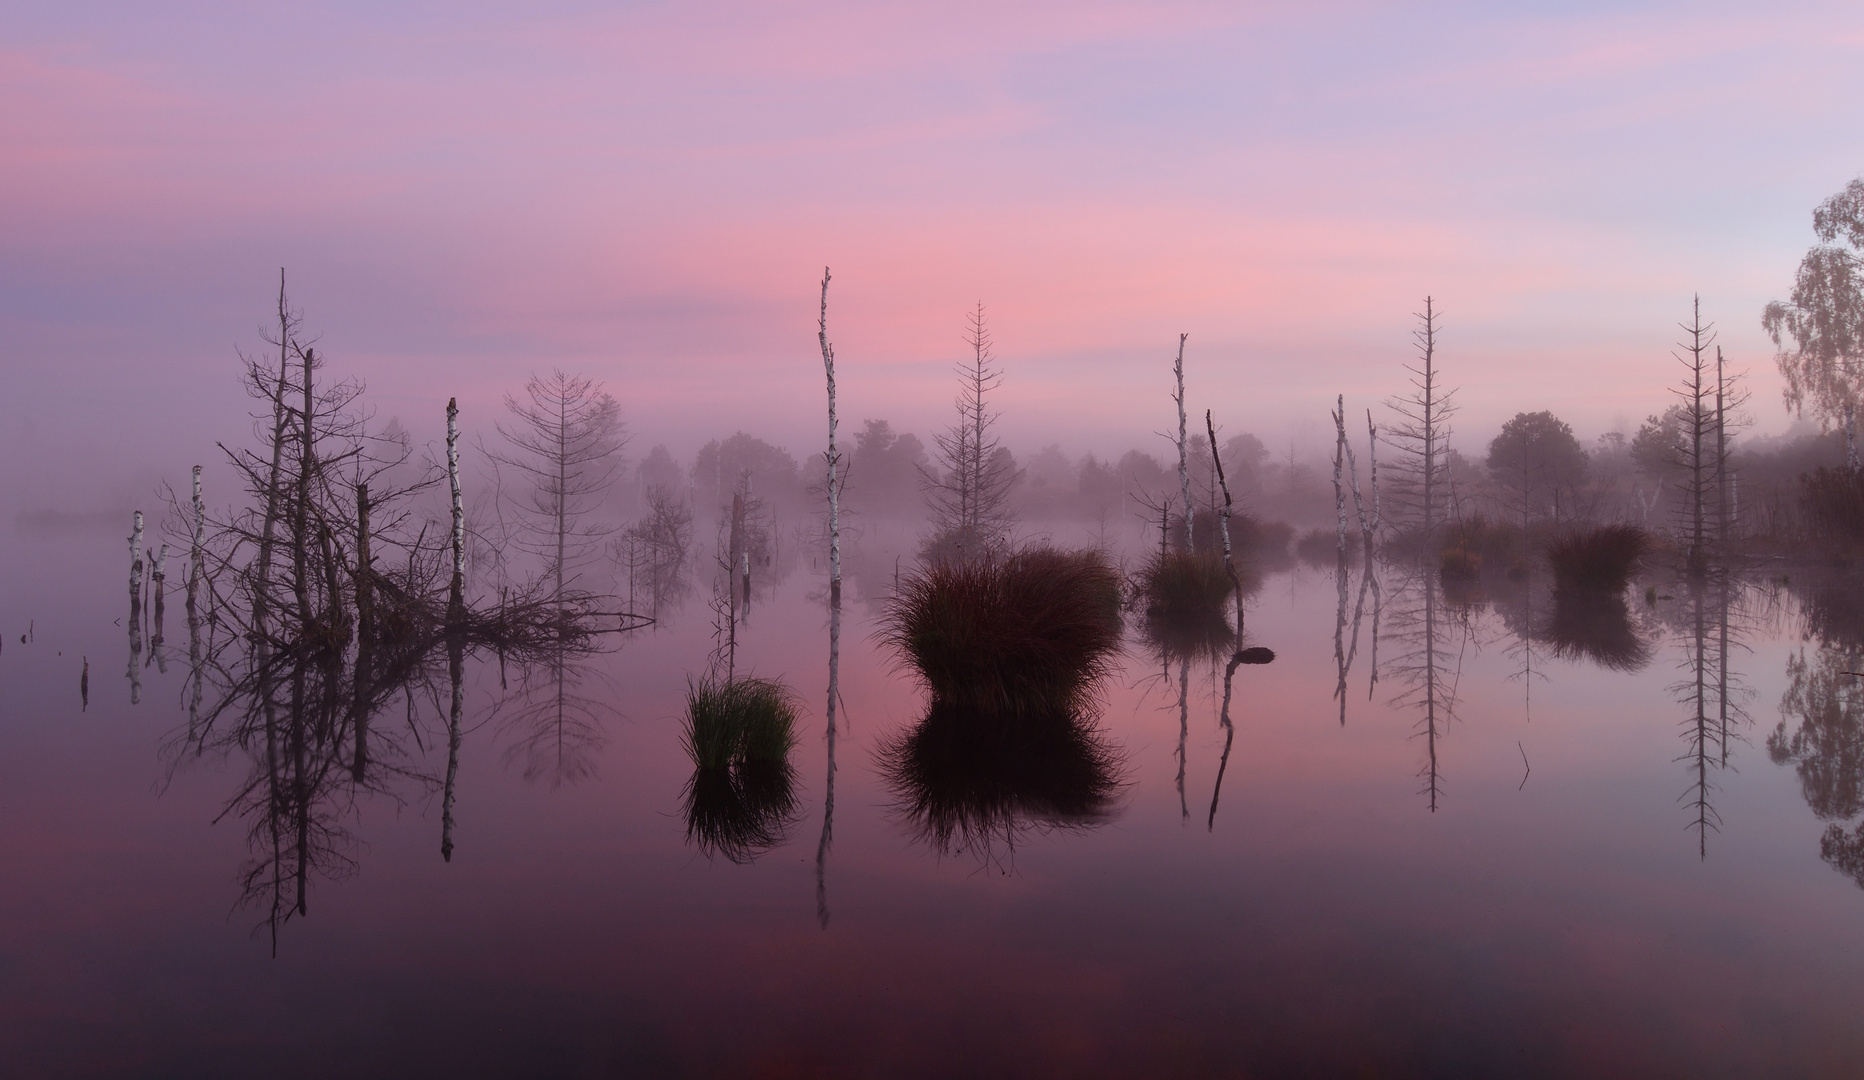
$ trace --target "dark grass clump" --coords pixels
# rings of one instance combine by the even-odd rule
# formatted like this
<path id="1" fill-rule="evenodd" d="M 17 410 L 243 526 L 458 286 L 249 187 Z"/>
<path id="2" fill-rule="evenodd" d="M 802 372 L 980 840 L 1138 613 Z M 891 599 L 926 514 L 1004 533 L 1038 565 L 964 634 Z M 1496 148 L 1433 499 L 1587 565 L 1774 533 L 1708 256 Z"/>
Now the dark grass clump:
<path id="1" fill-rule="evenodd" d="M 794 694 L 778 680 L 751 678 L 728 680 L 711 677 L 688 683 L 684 741 L 697 770 L 723 770 L 741 763 L 783 763 L 795 742 L 796 704 Z"/>
<path id="2" fill-rule="evenodd" d="M 747 862 L 784 841 L 797 810 L 793 770 L 787 756 L 795 744 L 796 701 L 793 693 L 779 681 L 753 678 L 729 680 L 710 677 L 688 684 L 684 742 L 696 768 L 686 787 L 684 805 L 688 839 L 709 856 L 717 853 L 734 862 Z"/>
<path id="3" fill-rule="evenodd" d="M 1554 572 L 1556 591 L 1613 595 L 1623 591 L 1651 549 L 1649 535 L 1639 526 L 1628 524 L 1613 524 L 1570 533 L 1551 542 L 1547 548 L 1547 558 Z"/>
<path id="4" fill-rule="evenodd" d="M 1588 661 L 1613 671 L 1634 672 L 1646 667 L 1652 658 L 1652 646 L 1637 631 L 1632 622 L 1627 604 L 1621 594 L 1565 590 L 1556 590 L 1551 614 L 1536 636 L 1551 645 L 1556 656 L 1563 659 Z"/>
<path id="5" fill-rule="evenodd" d="M 1068 716 L 1053 724 L 1003 725 L 991 717 L 935 702 L 924 720 L 880 750 L 881 769 L 897 797 L 896 808 L 922 840 L 942 855 L 970 853 L 987 862 L 1003 858 L 1030 830 L 1085 829 L 1109 821 L 1120 786 L 1117 755 L 1094 727 Z"/>
<path id="6" fill-rule="evenodd" d="M 1149 619 L 1160 618 L 1182 620 L 1194 620 L 1204 613 L 1214 612 L 1220 617 L 1235 588 L 1219 553 L 1172 550 L 1154 554 L 1143 567 L 1135 584 L 1135 591 Z"/>
<path id="7" fill-rule="evenodd" d="M 1102 552 L 1064 552 L 1039 546 L 999 558 L 960 563 L 930 562 L 902 581 L 884 616 L 881 638 L 915 667 L 937 707 L 1003 720 L 1068 718 L 1085 708 L 1120 645 L 1120 577 Z"/>

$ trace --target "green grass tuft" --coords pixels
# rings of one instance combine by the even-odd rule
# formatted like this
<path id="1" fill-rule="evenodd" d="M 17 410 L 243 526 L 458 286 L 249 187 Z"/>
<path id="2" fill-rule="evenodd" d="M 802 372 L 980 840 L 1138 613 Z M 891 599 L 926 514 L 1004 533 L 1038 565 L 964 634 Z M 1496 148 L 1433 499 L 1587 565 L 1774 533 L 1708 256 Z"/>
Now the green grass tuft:
<path id="1" fill-rule="evenodd" d="M 684 740 L 695 767 L 701 770 L 722 770 L 741 763 L 783 763 L 795 744 L 796 702 L 794 694 L 778 680 L 743 678 L 730 681 L 710 677 L 688 682 Z"/>

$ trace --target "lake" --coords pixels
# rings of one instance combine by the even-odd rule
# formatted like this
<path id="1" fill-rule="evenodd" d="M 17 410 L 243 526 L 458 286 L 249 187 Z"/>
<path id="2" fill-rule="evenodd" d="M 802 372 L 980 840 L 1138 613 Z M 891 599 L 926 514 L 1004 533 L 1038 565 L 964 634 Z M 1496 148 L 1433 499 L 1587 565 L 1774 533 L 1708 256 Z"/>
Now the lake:
<path id="1" fill-rule="evenodd" d="M 0 1047 L 15 1076 L 648 1076 L 1856 1075 L 1864 1066 L 1864 840 L 1844 846 L 1864 805 L 1864 701 L 1848 593 L 1823 593 L 1776 567 L 1698 588 L 1668 579 L 1639 582 L 1603 631 L 1547 609 L 1543 589 L 1445 595 L 1407 569 L 1309 566 L 1269 573 L 1247 602 L 1247 638 L 1277 659 L 1236 669 L 1226 727 L 1222 661 L 1159 656 L 1136 626 L 1092 722 L 1112 754 L 1116 796 L 1093 814 L 998 806 L 976 830 L 936 836 L 912 817 L 886 763 L 925 709 L 925 692 L 874 636 L 905 528 L 873 526 L 852 555 L 842 635 L 831 836 L 823 841 L 830 764 L 824 717 L 829 652 L 826 571 L 819 557 L 794 553 L 757 590 L 738 635 L 736 669 L 785 680 L 803 702 L 790 811 L 761 843 L 729 851 L 689 836 L 683 694 L 716 645 L 706 586 L 572 675 L 573 723 L 515 704 L 493 656 L 468 658 L 449 861 L 441 857 L 445 685 L 418 684 L 373 721 L 388 746 L 369 785 L 329 780 L 314 808 L 328 850 L 306 870 L 304 911 L 276 921 L 264 872 L 250 901 L 241 876 L 270 845 L 263 820 L 229 810 L 256 776 L 252 754 L 190 747 L 188 636 L 171 578 L 163 646 L 130 652 L 123 524 L 18 528 L 4 537 L 0 653 Z"/>

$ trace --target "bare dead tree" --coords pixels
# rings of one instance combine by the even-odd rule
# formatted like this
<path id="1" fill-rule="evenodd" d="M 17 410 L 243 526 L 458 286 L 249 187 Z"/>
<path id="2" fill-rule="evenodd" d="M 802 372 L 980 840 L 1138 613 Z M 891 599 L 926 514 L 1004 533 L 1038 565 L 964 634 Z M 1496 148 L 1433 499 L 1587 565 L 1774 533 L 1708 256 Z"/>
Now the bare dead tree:
<path id="1" fill-rule="evenodd" d="M 826 886 L 826 861 L 831 846 L 836 771 L 837 707 L 839 695 L 839 649 L 841 614 L 841 543 L 839 502 L 841 461 L 836 442 L 837 425 L 834 353 L 826 331 L 827 294 L 830 277 L 829 268 L 824 268 L 819 324 L 819 340 L 826 372 L 828 420 L 828 442 L 825 457 L 830 543 L 829 634 L 830 641 L 825 736 L 827 755 L 823 828 L 819 839 L 816 866 L 818 920 L 824 930 L 830 922 Z"/>
<path id="2" fill-rule="evenodd" d="M 550 580 L 552 594 L 562 600 L 575 583 L 577 566 L 597 551 L 613 529 L 593 515 L 619 474 L 626 440 L 618 402 L 594 380 L 557 371 L 527 380 L 524 397 L 506 395 L 509 422 L 497 426 L 508 447 L 488 454 L 498 465 L 512 469 L 529 484 L 529 492 L 512 493 L 518 524 L 511 539 L 517 547 L 543 559 L 543 575 Z"/>
<path id="3" fill-rule="evenodd" d="M 659 619 L 663 611 L 679 601 L 691 588 L 687 565 L 693 539 L 693 511 L 682 495 L 664 484 L 650 484 L 645 495 L 646 513 L 626 529 L 611 548 L 617 560 L 628 558 L 631 600 L 636 584 L 645 584 L 649 603 L 648 616 Z"/>
<path id="4" fill-rule="evenodd" d="M 1453 389 L 1446 388 L 1435 355 L 1439 327 L 1433 299 L 1427 296 L 1425 311 L 1417 315 L 1419 326 L 1414 332 L 1418 359 L 1414 365 L 1406 365 L 1412 390 L 1387 402 L 1399 418 L 1387 433 L 1384 441 L 1395 448 L 1397 459 L 1387 470 L 1396 474 L 1393 495 L 1397 499 L 1406 526 L 1416 531 L 1421 548 L 1427 555 L 1434 555 L 1437 530 L 1448 515 L 1448 444 L 1451 433 L 1450 420 L 1456 410 Z"/>
<path id="5" fill-rule="evenodd" d="M 960 421 L 935 437 L 936 468 L 921 468 L 921 478 L 932 512 L 935 535 L 929 549 L 937 556 L 965 560 L 987 556 L 1004 546 L 1012 520 L 1008 497 L 1018 472 L 1005 462 L 994 430 L 998 417 L 988 404 L 989 395 L 1001 385 L 1002 373 L 996 365 L 985 310 L 981 302 L 970 315 L 966 342 L 972 352 L 969 360 L 956 365 L 961 387 L 956 403 Z"/>
<path id="6" fill-rule="evenodd" d="M 1195 552 L 1194 531 L 1195 508 L 1191 496 L 1187 451 L 1187 430 L 1183 364 L 1185 344 L 1189 335 L 1181 332 L 1173 368 L 1175 381 L 1173 398 L 1178 414 L 1178 425 L 1176 443 L 1178 454 L 1178 468 L 1185 525 L 1185 551 Z M 1214 453 L 1214 434 L 1212 440 Z"/>
<path id="7" fill-rule="evenodd" d="M 172 769 L 205 754 L 246 757 L 251 771 L 221 815 L 247 820 L 250 857 L 241 878 L 247 901 L 264 906 L 274 940 L 283 921 L 307 912 L 312 879 L 340 877 L 355 865 L 345 823 L 363 792 L 401 801 L 405 784 L 428 791 L 441 786 L 411 756 L 426 745 L 415 700 L 430 699 L 434 719 L 459 729 L 461 664 L 475 650 L 495 651 L 531 668 L 546 660 L 554 667 L 597 649 L 605 616 L 580 596 L 502 595 L 497 606 L 473 606 L 460 594 L 463 556 L 457 482 L 450 542 L 427 539 L 442 532 L 415 518 L 410 496 L 440 478 L 434 467 L 408 480 L 406 435 L 371 429 L 358 383 L 328 378 L 320 352 L 298 338 L 298 318 L 280 293 L 277 361 L 246 359 L 247 390 L 261 406 L 254 447 L 225 450 L 245 489 L 244 500 L 224 515 L 207 513 L 196 484 L 190 516 L 170 494 L 174 517 L 190 526 L 190 705 L 188 726 L 164 748 Z M 406 701 L 406 728 L 370 722 L 392 701 Z M 441 678 L 453 684 L 452 708 L 439 702 Z M 452 466 L 457 479 L 457 424 L 451 424 Z"/>
<path id="8" fill-rule="evenodd" d="M 1679 468 L 1685 486 L 1679 531 L 1683 534 L 1687 572 L 1696 577 L 1707 572 L 1709 552 L 1708 517 L 1721 471 L 1717 458 L 1718 415 L 1714 406 L 1715 382 L 1710 366 L 1710 348 L 1716 337 L 1713 325 L 1702 322 L 1699 296 L 1692 300 L 1692 321 L 1679 325 L 1685 334 L 1674 355 L 1685 369 L 1681 382 L 1672 392 L 1680 398 L 1682 426 L 1680 443 L 1672 464 Z"/>

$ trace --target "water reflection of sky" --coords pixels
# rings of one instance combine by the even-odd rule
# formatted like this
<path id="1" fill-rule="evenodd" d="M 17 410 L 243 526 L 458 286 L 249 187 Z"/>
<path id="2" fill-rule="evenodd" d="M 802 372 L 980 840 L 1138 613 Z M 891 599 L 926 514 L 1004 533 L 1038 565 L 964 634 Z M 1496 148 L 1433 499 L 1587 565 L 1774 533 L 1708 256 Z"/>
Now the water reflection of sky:
<path id="1" fill-rule="evenodd" d="M 1253 600 L 1249 634 L 1280 658 L 1238 671 L 1233 743 L 1213 828 L 1204 819 L 1224 740 L 1216 715 L 1222 668 L 1191 667 L 1184 818 L 1177 791 L 1178 701 L 1142 656 L 1108 689 L 1103 726 L 1123 753 L 1126 787 L 1114 816 L 1098 828 L 1026 833 L 1008 859 L 937 858 L 901 826 L 875 760 L 883 741 L 920 716 L 920 695 L 872 645 L 872 615 L 854 605 L 845 632 L 834 844 L 825 867 L 829 928 L 817 924 L 814 863 L 825 762 L 820 732 L 827 624 L 806 569 L 752 609 L 739 663 L 792 681 L 807 705 L 795 761 L 805 814 L 788 843 L 741 867 L 687 847 L 678 808 L 689 765 L 676 724 L 686 672 L 703 664 L 709 629 L 697 603 L 664 632 L 638 637 L 609 663 L 617 711 L 591 780 L 555 788 L 503 764 L 492 725 L 466 732 L 453 863 L 439 860 L 438 800 L 363 800 L 354 818 L 360 872 L 312 887 L 309 916 L 289 924 L 274 962 L 233 880 L 246 849 L 241 825 L 211 825 L 244 767 L 201 762 L 165 781 L 157 748 L 180 719 L 184 664 L 144 672 L 143 704 L 129 707 L 121 613 L 115 536 L 13 534 L 0 542 L 10 573 L 0 585 L 0 866 L 0 1046 L 22 1075 L 299 1075 L 360 1066 L 363 1073 L 858 1075 L 1197 1075 L 1313 1069 L 1401 1074 L 1841 1074 L 1864 1058 L 1852 1007 L 1864 990 L 1864 892 L 1819 859 L 1820 831 L 1793 771 L 1766 758 L 1797 627 L 1787 618 L 1748 630 L 1741 660 L 1755 721 L 1711 778 L 1721 823 L 1700 859 L 1688 812 L 1675 618 L 1639 673 L 1615 672 L 1545 656 L 1529 716 L 1502 620 L 1483 613 L 1461 662 L 1457 716 L 1441 734 L 1439 811 L 1420 794 L 1423 744 L 1388 675 L 1367 702 L 1365 644 L 1356 657 L 1344 727 L 1333 699 L 1336 589 L 1327 571 L 1273 578 Z M 90 705 L 80 713 L 77 678 L 90 658 Z"/>

